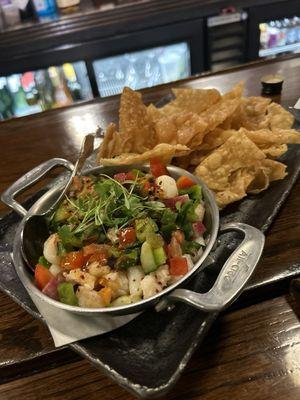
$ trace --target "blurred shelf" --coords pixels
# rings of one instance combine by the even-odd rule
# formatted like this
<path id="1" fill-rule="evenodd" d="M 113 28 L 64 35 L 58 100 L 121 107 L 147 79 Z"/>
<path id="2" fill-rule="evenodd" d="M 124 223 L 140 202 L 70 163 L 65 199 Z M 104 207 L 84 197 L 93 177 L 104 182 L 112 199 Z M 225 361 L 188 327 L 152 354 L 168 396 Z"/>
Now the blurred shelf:
<path id="1" fill-rule="evenodd" d="M 33 21 L 24 23 L 0 33 L 0 61 L 8 61 L 12 62 L 26 54 L 41 51 L 51 51 L 53 47 L 64 46 L 69 47 L 79 42 L 88 42 L 95 39 L 109 37 L 170 24 L 218 14 L 222 8 L 228 6 L 228 0 L 123 0 L 82 0 L 77 11 L 72 14 L 60 15 L 57 19 L 45 22 Z M 252 7 L 256 5 L 284 2 L 289 0 L 241 0 L 232 4 L 242 8 Z"/>
<path id="2" fill-rule="evenodd" d="M 267 49 L 263 49 L 259 50 L 259 57 L 266 57 L 282 53 L 291 52 L 300 52 L 300 42 L 293 44 L 275 47 Z"/>

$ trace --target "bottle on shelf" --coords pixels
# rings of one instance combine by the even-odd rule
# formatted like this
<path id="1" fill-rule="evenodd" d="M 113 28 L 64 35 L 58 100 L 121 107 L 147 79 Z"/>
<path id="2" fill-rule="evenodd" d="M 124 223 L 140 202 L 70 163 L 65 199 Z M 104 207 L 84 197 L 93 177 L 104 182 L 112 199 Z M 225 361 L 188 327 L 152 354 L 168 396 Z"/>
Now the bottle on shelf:
<path id="1" fill-rule="evenodd" d="M 268 29 L 268 25 L 265 23 L 261 23 L 259 24 L 260 34 L 260 44 L 262 49 L 266 49 L 268 48 L 269 38 Z"/>
<path id="2" fill-rule="evenodd" d="M 279 30 L 277 26 L 276 28 L 276 24 L 275 21 L 271 21 L 268 25 L 269 36 L 268 43 L 268 48 L 272 48 L 277 46 L 280 31 Z"/>
<path id="3" fill-rule="evenodd" d="M 55 108 L 70 105 L 73 103 L 72 95 L 71 94 L 64 78 L 63 72 L 61 67 L 49 67 L 48 71 L 49 71 L 50 78 L 54 89 L 54 101 L 53 108 Z"/>
<path id="4" fill-rule="evenodd" d="M 57 7 L 64 13 L 67 13 L 76 11 L 80 2 L 80 0 L 56 0 Z"/>
<path id="5" fill-rule="evenodd" d="M 19 11 L 20 17 L 22 21 L 27 20 L 34 17 L 34 9 L 33 5 L 32 0 L 13 0 L 14 4 L 15 4 Z"/>
<path id="6" fill-rule="evenodd" d="M 285 19 L 287 26 L 287 38 L 286 43 L 289 44 L 294 44 L 297 40 L 297 31 L 296 27 L 295 27 L 292 19 Z"/>
<path id="7" fill-rule="evenodd" d="M 36 88 L 38 93 L 37 97 L 42 110 L 47 110 L 52 108 L 54 103 L 54 90 L 49 74 L 47 70 L 39 70 L 34 73 L 34 77 Z"/>
<path id="8" fill-rule="evenodd" d="M 4 27 L 13 27 L 19 24 L 20 22 L 20 15 L 19 10 L 17 6 L 13 0 L 0 0 L 0 5 L 2 16 L 4 23 Z"/>
<path id="9" fill-rule="evenodd" d="M 21 84 L 20 77 L 20 75 L 16 74 L 14 74 L 6 78 L 8 82 L 8 87 L 12 96 L 13 100 L 13 112 L 15 116 L 22 116 L 30 114 L 30 107 L 27 102 L 24 90 Z"/>
<path id="10" fill-rule="evenodd" d="M 277 45 L 278 46 L 282 46 L 286 45 L 286 28 L 284 25 L 283 21 L 281 21 L 277 20 L 276 22 L 275 20 L 275 25 L 278 30 Z"/>
<path id="11" fill-rule="evenodd" d="M 10 118 L 14 116 L 13 109 L 13 99 L 7 85 L 7 80 L 5 77 L 1 77 L 0 80 L 0 120 L 4 120 Z"/>
<path id="12" fill-rule="evenodd" d="M 71 94 L 73 101 L 78 101 L 83 99 L 81 93 L 81 87 L 78 81 L 75 70 L 72 64 L 68 63 L 64 63 L 66 64 L 63 64 L 63 70 L 67 85 Z"/>
<path id="13" fill-rule="evenodd" d="M 42 108 L 38 101 L 38 93 L 35 82 L 33 72 L 27 72 L 22 75 L 20 79 L 21 85 L 25 94 L 26 101 L 27 103 L 30 107 L 30 111 L 31 113 L 38 112 L 42 111 Z"/>
<path id="14" fill-rule="evenodd" d="M 32 0 L 33 2 L 34 8 L 37 15 L 40 20 L 44 20 L 53 19 L 57 17 L 57 12 L 55 0 Z"/>

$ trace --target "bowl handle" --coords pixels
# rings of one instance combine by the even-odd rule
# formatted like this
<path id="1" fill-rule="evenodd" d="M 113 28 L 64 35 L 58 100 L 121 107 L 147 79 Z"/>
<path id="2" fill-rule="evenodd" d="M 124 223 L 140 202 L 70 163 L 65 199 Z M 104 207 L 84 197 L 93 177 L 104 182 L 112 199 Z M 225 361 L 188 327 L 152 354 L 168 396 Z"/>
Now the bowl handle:
<path id="1" fill-rule="evenodd" d="M 220 311 L 231 304 L 239 295 L 242 291 L 245 285 L 251 276 L 259 260 L 263 250 L 265 239 L 264 235 L 258 229 L 246 224 L 233 222 L 226 224 L 221 227 L 220 232 L 233 231 L 237 231 L 244 234 L 244 238 L 242 242 L 226 261 L 213 286 L 207 293 L 198 293 L 185 289 L 176 289 L 168 295 L 163 298 L 156 306 L 156 310 L 159 311 L 165 308 L 174 302 L 179 301 L 183 302 L 205 312 L 215 312 Z"/>
<path id="2" fill-rule="evenodd" d="M 71 162 L 61 158 L 53 158 L 37 166 L 28 172 L 21 177 L 2 193 L 1 198 L 2 202 L 6 204 L 23 217 L 27 214 L 27 210 L 19 203 L 15 200 L 15 196 L 28 188 L 32 186 L 37 182 L 51 170 L 56 167 L 61 166 L 66 168 L 71 171 L 73 170 L 74 166 Z"/>

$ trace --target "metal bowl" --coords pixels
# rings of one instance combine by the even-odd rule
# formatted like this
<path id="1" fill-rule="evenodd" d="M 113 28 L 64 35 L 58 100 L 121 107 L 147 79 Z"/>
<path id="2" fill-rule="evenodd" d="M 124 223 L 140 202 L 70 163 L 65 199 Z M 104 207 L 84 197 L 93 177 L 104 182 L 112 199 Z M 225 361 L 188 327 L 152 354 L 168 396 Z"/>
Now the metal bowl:
<path id="1" fill-rule="evenodd" d="M 150 298 L 131 304 L 117 307 L 97 308 L 86 308 L 68 305 L 52 299 L 41 292 L 35 285 L 32 273 L 24 261 L 21 253 L 24 227 L 28 218 L 33 215 L 47 210 L 62 190 L 63 183 L 53 187 L 47 192 L 27 211 L 14 199 L 15 195 L 26 189 L 42 177 L 52 168 L 57 165 L 63 165 L 69 169 L 73 168 L 71 163 L 62 159 L 52 159 L 35 168 L 23 176 L 2 194 L 1 200 L 11 207 L 23 217 L 15 236 L 13 248 L 13 260 L 18 276 L 29 293 L 33 293 L 42 300 L 56 307 L 79 314 L 92 315 L 98 314 L 121 315 L 137 313 L 148 307 L 155 306 L 157 310 L 161 310 L 173 302 L 182 301 L 204 311 L 219 311 L 231 303 L 240 293 L 253 272 L 262 252 L 264 244 L 264 236 L 259 230 L 246 224 L 232 223 L 219 227 L 219 211 L 213 194 L 202 181 L 187 171 L 172 165 L 168 166 L 168 171 L 175 179 L 182 175 L 188 176 L 201 186 L 206 210 L 204 223 L 207 229 L 206 240 L 206 246 L 203 253 L 192 269 L 177 282 Z M 228 259 L 224 265 L 214 285 L 211 290 L 203 295 L 192 291 L 180 288 L 195 274 L 204 268 L 209 255 L 215 243 L 219 232 L 238 231 L 244 234 L 244 240 Z M 133 166 L 99 167 L 85 170 L 83 174 L 102 174 L 112 175 L 116 173 L 126 171 L 130 168 L 138 168 L 144 171 L 149 171 L 149 165 L 134 165 Z"/>

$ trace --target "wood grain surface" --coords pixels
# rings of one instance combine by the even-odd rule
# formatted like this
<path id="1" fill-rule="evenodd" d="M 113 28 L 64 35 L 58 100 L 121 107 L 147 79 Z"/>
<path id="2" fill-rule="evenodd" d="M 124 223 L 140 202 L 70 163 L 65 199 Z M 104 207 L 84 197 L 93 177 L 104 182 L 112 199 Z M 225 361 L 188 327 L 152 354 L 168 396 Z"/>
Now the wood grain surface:
<path id="1" fill-rule="evenodd" d="M 296 277 L 300 272 L 300 210 L 298 205 L 300 194 L 300 183 L 298 181 L 268 233 L 263 257 L 249 286 L 264 284 L 264 294 L 250 296 L 247 303 L 242 302 L 222 316 L 199 351 L 194 356 L 182 378 L 167 399 L 195 399 L 216 400 L 239 399 L 243 400 L 286 399 L 298 400 L 300 396 L 300 330 L 299 320 L 293 310 L 295 306 L 286 294 L 290 270 Z M 27 400 L 44 399 L 134 399 L 131 395 L 111 382 L 94 368 L 67 349 L 55 349 L 46 327 L 31 317 L 4 295 L 0 293 L 0 399 L 22 399 Z M 74 161 L 83 135 L 96 129 L 97 125 L 105 126 L 116 117 L 118 97 L 106 102 L 100 101 L 0 123 L 0 147 L 2 151 L 0 162 L 0 193 L 27 170 L 52 157 L 64 157 Z M 300 58 L 292 58 L 287 60 L 258 63 L 224 73 L 185 81 L 183 84 L 195 87 L 216 87 L 224 91 L 240 80 L 245 80 L 247 95 L 260 95 L 260 77 L 266 73 L 279 72 L 286 78 L 280 101 L 285 105 L 294 105 L 300 93 Z M 147 101 L 156 101 L 171 90 L 167 85 L 144 92 Z M 0 213 L 4 214 L 8 209 L 1 205 Z M 281 283 L 271 288 L 275 281 Z"/>
<path id="2" fill-rule="evenodd" d="M 201 347 L 194 355 L 192 360 L 175 389 L 164 400 L 189 400 L 193 399 L 210 400 L 227 400 L 231 399 L 248 400 L 277 399 L 275 400 L 299 399 L 300 395 L 300 323 L 289 303 L 290 299 L 284 295 L 222 316 Z M 75 400 L 87 398 L 91 400 L 133 400 L 134 397 L 113 383 L 84 360 L 74 360 L 73 362 L 54 368 L 32 374 L 0 385 L 0 398 L 7 400 L 23 399 L 28 400 L 50 399 L 57 400 Z"/>

